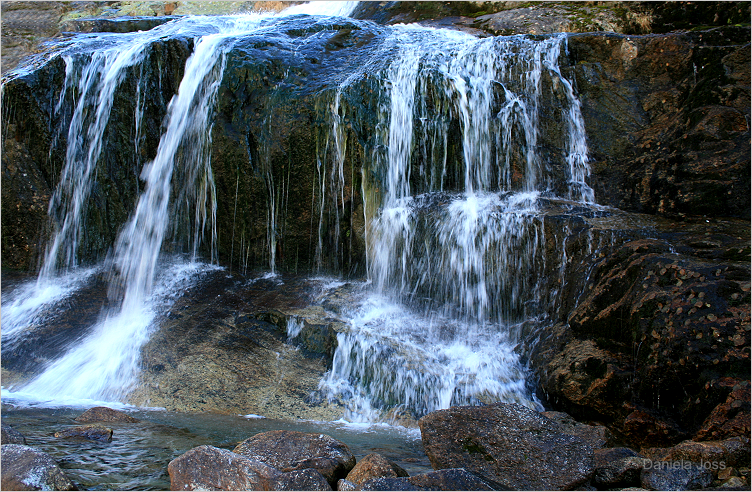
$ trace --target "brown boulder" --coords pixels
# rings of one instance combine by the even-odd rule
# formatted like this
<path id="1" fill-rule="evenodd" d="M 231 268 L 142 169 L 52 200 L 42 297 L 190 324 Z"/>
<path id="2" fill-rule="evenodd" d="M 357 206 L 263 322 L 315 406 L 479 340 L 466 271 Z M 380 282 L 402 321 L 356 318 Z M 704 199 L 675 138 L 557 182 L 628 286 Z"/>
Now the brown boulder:
<path id="1" fill-rule="evenodd" d="M 75 419 L 78 422 L 84 423 L 105 422 L 117 422 L 134 423 L 139 422 L 139 420 L 128 415 L 123 412 L 106 407 L 94 407 L 89 409 Z"/>
<path id="2" fill-rule="evenodd" d="M 499 403 L 494 405 L 454 407 L 430 413 L 419 420 L 424 448 L 434 469 L 461 468 L 476 474 L 494 486 L 522 490 L 546 490 L 574 488 L 586 482 L 594 472 L 593 449 L 581 439 L 562 432 L 560 425 L 536 412 L 520 405 Z"/>
<path id="3" fill-rule="evenodd" d="M 276 430 L 258 434 L 242 442 L 235 448 L 234 452 L 269 465 L 283 472 L 313 468 L 323 475 L 332 487 L 335 487 L 338 480 L 346 477 L 348 473 L 355 465 L 356 460 L 350 451 L 347 445 L 325 434 L 306 433 L 295 431 Z"/>
<path id="4" fill-rule="evenodd" d="M 258 461 L 250 459 L 227 450 L 206 445 L 202 445 L 192 449 L 171 461 L 168 466 L 171 485 L 171 490 L 274 490 L 273 486 L 279 477 L 279 471 Z"/>
<path id="5" fill-rule="evenodd" d="M 722 439 L 733 436 L 750 436 L 750 381 L 743 381 L 733 387 L 725 401 L 717 405 L 705 420 L 695 436 L 696 440 L 717 439 Z"/>
<path id="6" fill-rule="evenodd" d="M 405 470 L 395 463 L 381 455 L 377 453 L 372 453 L 361 459 L 347 475 L 346 480 L 359 485 L 370 479 L 380 477 L 408 477 L 409 475 Z"/>
<path id="7" fill-rule="evenodd" d="M 34 448 L 18 444 L 2 444 L 1 471 L 2 480 L 0 485 L 1 490 L 76 490 L 74 485 L 49 455 Z"/>
<path id="8" fill-rule="evenodd" d="M 57 432 L 53 435 L 57 438 L 82 438 L 106 442 L 111 442 L 112 440 L 113 430 L 100 424 L 89 424 L 87 425 L 74 427 Z"/>

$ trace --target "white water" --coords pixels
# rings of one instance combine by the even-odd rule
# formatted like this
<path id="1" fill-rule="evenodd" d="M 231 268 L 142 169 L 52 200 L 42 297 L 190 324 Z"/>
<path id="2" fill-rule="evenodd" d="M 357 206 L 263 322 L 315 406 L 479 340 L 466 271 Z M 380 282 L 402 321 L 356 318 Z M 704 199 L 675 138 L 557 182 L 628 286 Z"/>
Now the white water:
<path id="1" fill-rule="evenodd" d="M 392 420 L 404 412 L 414 417 L 452 405 L 497 401 L 518 402 L 536 409 L 540 406 L 525 386 L 526 373 L 516 350 L 519 325 L 541 314 L 537 284 L 544 265 L 544 219 L 537 204 L 540 194 L 549 191 L 548 164 L 539 152 L 540 133 L 539 108 L 546 97 L 565 101 L 561 140 L 567 143 L 560 161 L 566 164 L 570 199 L 593 202 L 593 192 L 587 185 L 587 149 L 579 102 L 570 83 L 560 73 L 557 61 L 566 39 L 563 35 L 538 41 L 520 37 L 479 39 L 462 33 L 397 25 L 386 47 L 393 60 L 383 74 L 384 86 L 376 138 L 379 144 L 364 175 L 368 272 L 373 292 L 349 317 L 350 331 L 340 334 L 331 372 L 321 385 L 330 398 L 346 402 L 350 421 Z M 447 153 L 450 118 L 460 120 L 462 162 L 452 162 Z M 338 131 L 339 114 L 334 114 L 334 133 Z M 369 170 L 376 178 L 367 180 Z M 454 186 L 461 191 L 447 193 Z M 453 184 L 452 175 L 461 178 Z"/>

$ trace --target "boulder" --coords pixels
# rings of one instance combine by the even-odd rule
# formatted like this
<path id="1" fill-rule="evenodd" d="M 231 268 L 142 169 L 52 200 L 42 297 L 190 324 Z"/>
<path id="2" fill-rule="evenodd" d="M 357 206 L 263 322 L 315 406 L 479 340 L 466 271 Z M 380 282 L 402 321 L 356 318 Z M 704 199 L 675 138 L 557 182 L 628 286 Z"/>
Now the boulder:
<path id="1" fill-rule="evenodd" d="M 88 424 L 67 429 L 55 433 L 54 436 L 58 438 L 82 438 L 106 442 L 111 442 L 112 440 L 113 430 L 100 424 Z"/>
<path id="2" fill-rule="evenodd" d="M 207 445 L 203 445 L 192 449 L 171 461 L 168 466 L 168 471 L 170 478 L 171 490 L 275 490 L 273 487 L 281 475 L 279 471 L 258 461 L 237 454 L 227 450 Z"/>
<path id="3" fill-rule="evenodd" d="M 409 475 L 405 470 L 395 463 L 381 455 L 377 453 L 372 453 L 361 459 L 347 475 L 346 480 L 359 485 L 371 479 L 381 477 L 408 477 Z"/>
<path id="4" fill-rule="evenodd" d="M 588 444 L 595 450 L 605 447 L 613 438 L 609 430 L 604 426 L 599 424 L 591 425 L 583 423 L 577 421 L 565 412 L 550 411 L 540 413 L 544 416 L 558 423 L 561 427 L 561 432 L 579 437 Z"/>
<path id="5" fill-rule="evenodd" d="M 325 434 L 306 433 L 295 431 L 276 430 L 258 434 L 242 442 L 235 448 L 234 452 L 269 465 L 283 472 L 313 468 L 322 474 L 333 488 L 338 480 L 346 477 L 348 473 L 355 465 L 356 460 L 347 445 Z"/>
<path id="6" fill-rule="evenodd" d="M 416 491 L 421 489 L 409 482 L 407 478 L 401 477 L 379 477 L 368 480 L 359 486 L 358 490 L 369 491 Z"/>
<path id="7" fill-rule="evenodd" d="M 123 412 L 107 407 L 94 407 L 89 409 L 75 419 L 75 421 L 82 423 L 109 422 L 115 422 L 134 423 L 139 422 L 139 420 L 130 416 Z"/>
<path id="8" fill-rule="evenodd" d="M 636 486 L 640 486 L 640 475 L 646 461 L 649 462 L 645 457 L 628 448 L 607 448 L 595 450 L 594 454 L 595 466 L 595 473 L 593 477 L 593 482 L 596 487 L 603 489 L 610 489 Z"/>
<path id="9" fill-rule="evenodd" d="M 49 455 L 32 447 L 18 444 L 2 444 L 1 482 L 0 486 L 1 490 L 76 490 L 74 485 Z"/>
<path id="10" fill-rule="evenodd" d="M 499 403 L 494 405 L 454 407 L 430 413 L 419 420 L 424 448 L 434 469 L 463 468 L 478 475 L 494 486 L 524 490 L 546 490 L 574 488 L 586 482 L 594 472 L 593 449 L 580 438 L 563 433 L 559 424 L 521 405 Z"/>
<path id="11" fill-rule="evenodd" d="M 353 491 L 358 489 L 358 484 L 356 484 L 345 479 L 340 479 L 337 483 L 336 490 L 341 491 Z"/>
<path id="12" fill-rule="evenodd" d="M 306 469 L 296 470 L 285 473 L 281 473 L 274 482 L 272 486 L 272 490 L 287 491 L 330 491 L 332 488 L 324 476 L 315 469 L 308 468 Z"/>
<path id="13" fill-rule="evenodd" d="M 2 423 L 1 428 L 1 444 L 17 444 L 26 445 L 27 443 L 25 437 L 17 431 L 10 426 Z"/>
<path id="14" fill-rule="evenodd" d="M 679 462 L 658 461 L 648 463 L 641 473 L 640 479 L 642 487 L 649 490 L 694 490 L 704 488 L 710 486 L 713 480 L 712 473 L 701 466 L 687 462 Z"/>

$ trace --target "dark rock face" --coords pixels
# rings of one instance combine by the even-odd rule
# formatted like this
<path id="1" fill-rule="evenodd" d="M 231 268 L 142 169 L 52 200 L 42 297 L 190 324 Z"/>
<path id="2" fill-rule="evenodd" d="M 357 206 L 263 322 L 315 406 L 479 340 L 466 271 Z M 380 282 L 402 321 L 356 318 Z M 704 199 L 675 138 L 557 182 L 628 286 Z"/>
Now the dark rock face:
<path id="1" fill-rule="evenodd" d="M 355 465 L 355 458 L 350 451 L 347 445 L 324 434 L 312 434 L 294 431 L 287 431 L 280 430 L 261 433 L 240 443 L 233 451 L 238 454 L 260 461 L 283 472 L 312 468 L 321 473 L 334 488 L 338 480 L 346 477 L 348 473 Z"/>
<path id="2" fill-rule="evenodd" d="M 624 440 L 644 446 L 666 446 L 696 434 L 702 439 L 715 439 L 748 433 L 749 369 L 749 301 L 748 266 L 723 259 L 738 246 L 735 238 L 718 234 L 712 237 L 719 250 L 703 252 L 706 258 L 686 254 L 700 239 L 689 224 L 684 233 L 667 235 L 665 240 L 640 240 L 629 242 L 596 260 L 578 305 L 568 317 L 568 321 L 550 329 L 532 352 L 533 367 L 537 367 L 541 387 L 551 403 L 580 419 L 603 421 Z"/>
<path id="3" fill-rule="evenodd" d="M 106 442 L 111 442 L 112 440 L 113 430 L 100 424 L 87 424 L 89 425 L 80 426 L 63 430 L 55 433 L 55 437 L 60 438 L 82 438 Z"/>
<path id="4" fill-rule="evenodd" d="M 388 477 L 384 476 L 369 479 L 365 481 L 357 488 L 350 490 L 397 490 L 439 490 L 454 491 L 497 490 L 477 475 L 462 468 L 444 469 L 408 477 Z"/>
<path id="5" fill-rule="evenodd" d="M 77 490 L 73 484 L 49 455 L 32 447 L 18 444 L 3 444 L 2 449 L 2 480 L 1 485 L 3 490 Z"/>
<path id="6" fill-rule="evenodd" d="M 75 419 L 78 422 L 84 423 L 105 422 L 117 422 L 134 423 L 139 422 L 139 420 L 126 414 L 126 413 L 106 407 L 94 407 L 89 409 Z"/>
<path id="7" fill-rule="evenodd" d="M 2 423 L 1 438 L 1 444 L 13 444 L 26 445 L 27 443 L 25 437 L 20 433 L 8 425 Z"/>
<path id="8" fill-rule="evenodd" d="M 359 485 L 373 478 L 384 477 L 408 477 L 409 475 L 405 470 L 395 463 L 376 453 L 372 453 L 362 458 L 348 474 L 346 480 L 355 484 Z"/>
<path id="9" fill-rule="evenodd" d="M 170 462 L 168 467 L 171 483 L 171 490 L 273 490 L 272 485 L 280 474 L 279 471 L 258 461 L 241 456 L 229 451 L 211 446 L 204 445 L 192 449 Z"/>
<path id="10" fill-rule="evenodd" d="M 579 438 L 562 432 L 560 425 L 536 412 L 516 404 L 497 404 L 481 407 L 455 407 L 430 413 L 419 420 L 423 445 L 434 469 L 463 468 L 494 484 L 517 490 L 546 490 L 574 488 L 588 480 L 594 471 L 593 449 Z"/>

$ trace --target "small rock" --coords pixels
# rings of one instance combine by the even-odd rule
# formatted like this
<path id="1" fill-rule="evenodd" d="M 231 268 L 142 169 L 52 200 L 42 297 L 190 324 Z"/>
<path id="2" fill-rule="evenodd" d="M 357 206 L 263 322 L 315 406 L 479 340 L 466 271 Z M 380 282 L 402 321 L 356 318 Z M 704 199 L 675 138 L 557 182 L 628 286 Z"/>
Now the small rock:
<path id="1" fill-rule="evenodd" d="M 346 477 L 348 473 L 355 465 L 356 460 L 350 451 L 347 445 L 325 434 L 306 433 L 295 431 L 278 430 L 260 433 L 240 443 L 233 451 L 238 454 L 257 460 L 275 468 L 282 472 L 311 468 L 315 469 L 325 477 L 331 486 L 335 487 L 338 480 Z"/>
<path id="2" fill-rule="evenodd" d="M 139 420 L 129 416 L 123 412 L 106 407 L 95 407 L 86 411 L 74 420 L 83 423 L 106 422 L 119 422 L 134 423 L 139 422 Z"/>
<path id="3" fill-rule="evenodd" d="M 748 490 L 748 485 L 744 479 L 737 477 L 731 477 L 722 484 L 721 487 L 723 489 L 731 489 Z"/>
<path id="4" fill-rule="evenodd" d="M 80 426 L 63 430 L 55 433 L 54 436 L 57 438 L 83 438 L 105 442 L 111 442 L 112 440 L 113 430 L 100 424 L 87 424 L 89 425 Z"/>
<path id="5" fill-rule="evenodd" d="M 674 490 L 678 491 L 699 489 L 707 487 L 713 482 L 713 477 L 709 470 L 689 462 L 675 462 L 663 461 L 661 462 L 652 462 L 643 469 L 640 477 L 641 487 L 652 490 Z"/>
<path id="6" fill-rule="evenodd" d="M 268 465 L 224 449 L 203 445 L 192 449 L 170 462 L 168 466 L 172 490 L 272 490 L 281 473 Z"/>
<path id="7" fill-rule="evenodd" d="M 340 479 L 337 483 L 336 490 L 341 491 L 353 491 L 358 489 L 358 484 L 356 484 L 345 479 Z"/>
<path id="8" fill-rule="evenodd" d="M 332 488 L 324 476 L 315 469 L 309 468 L 308 469 L 296 470 L 285 473 L 281 473 L 274 483 L 272 489 L 280 491 L 331 491 Z"/>
<path id="9" fill-rule="evenodd" d="M 348 474 L 346 479 L 355 484 L 359 485 L 373 478 L 382 477 L 408 477 L 409 475 L 405 470 L 395 463 L 387 459 L 383 456 L 377 453 L 372 453 L 360 460 Z"/>
<path id="10" fill-rule="evenodd" d="M 0 489 L 5 490 L 76 490 L 75 486 L 49 455 L 32 447 L 18 444 L 2 444 L 1 467 L 1 478 Z"/>
<path id="11" fill-rule="evenodd" d="M 9 425 L 3 424 L 1 426 L 1 435 L 0 442 L 3 444 L 17 444 L 26 445 L 27 443 L 25 437 Z"/>

